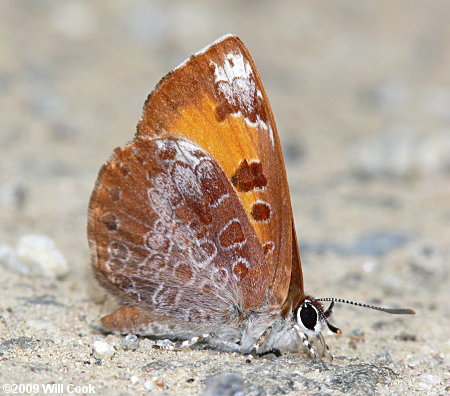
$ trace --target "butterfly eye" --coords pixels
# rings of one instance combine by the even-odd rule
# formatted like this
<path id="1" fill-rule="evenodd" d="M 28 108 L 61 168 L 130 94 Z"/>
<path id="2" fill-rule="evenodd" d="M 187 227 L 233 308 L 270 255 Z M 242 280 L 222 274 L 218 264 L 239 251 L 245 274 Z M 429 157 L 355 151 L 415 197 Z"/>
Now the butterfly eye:
<path id="1" fill-rule="evenodd" d="M 313 305 L 308 302 L 305 302 L 300 308 L 299 313 L 299 317 L 304 327 L 310 330 L 315 330 L 316 325 L 318 320 L 318 314 L 317 310 Z"/>

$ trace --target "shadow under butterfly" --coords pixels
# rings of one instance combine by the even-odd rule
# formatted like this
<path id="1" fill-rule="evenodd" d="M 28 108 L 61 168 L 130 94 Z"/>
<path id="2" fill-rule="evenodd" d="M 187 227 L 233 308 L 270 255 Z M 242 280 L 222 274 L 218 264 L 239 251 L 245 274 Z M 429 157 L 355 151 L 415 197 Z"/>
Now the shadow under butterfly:
<path id="1" fill-rule="evenodd" d="M 168 349 L 176 348 L 175 339 L 184 347 L 203 342 L 214 348 L 247 354 L 249 362 L 255 355 L 271 351 L 296 351 L 301 345 L 311 357 L 319 355 L 309 340 L 315 336 L 322 346 L 321 355 L 328 351 L 321 331 L 326 327 L 336 334 L 342 332 L 329 322 L 334 302 L 346 303 L 394 314 L 414 314 L 414 310 L 377 307 L 336 298 L 314 298 L 305 294 L 300 260 L 283 157 L 273 115 L 258 73 L 248 50 L 237 36 L 227 35 L 192 56 L 164 77 L 147 99 L 134 139 L 123 148 L 117 148 L 100 171 L 89 205 L 88 236 L 94 273 L 100 284 L 120 299 L 121 307 L 101 320 L 104 330 L 116 333 L 149 335 L 162 339 L 161 346 Z M 326 310 L 322 305 L 325 300 L 332 303 Z"/>

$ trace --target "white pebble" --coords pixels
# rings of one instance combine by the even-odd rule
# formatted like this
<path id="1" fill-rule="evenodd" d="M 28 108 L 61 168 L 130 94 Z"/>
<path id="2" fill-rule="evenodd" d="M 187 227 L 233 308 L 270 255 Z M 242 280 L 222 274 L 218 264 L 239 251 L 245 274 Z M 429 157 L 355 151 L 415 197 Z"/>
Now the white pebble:
<path id="1" fill-rule="evenodd" d="M 137 349 L 139 345 L 139 341 L 136 335 L 129 334 L 123 339 L 121 344 L 121 348 L 127 350 L 135 350 Z"/>
<path id="2" fill-rule="evenodd" d="M 93 351 L 94 357 L 98 359 L 105 360 L 110 359 L 115 354 L 115 350 L 113 346 L 104 341 L 95 341 L 93 345 Z"/>
<path id="3" fill-rule="evenodd" d="M 148 381 L 145 381 L 143 385 L 145 389 L 150 390 L 154 390 L 154 386 L 152 382 Z"/>
<path id="4" fill-rule="evenodd" d="M 138 377 L 134 375 L 130 377 L 130 381 L 132 384 L 136 384 L 139 383 L 140 380 L 139 377 Z"/>
<path id="5" fill-rule="evenodd" d="M 10 269 L 23 274 L 32 275 L 38 275 L 55 278 L 65 276 L 69 271 L 69 266 L 66 259 L 61 252 L 57 249 L 53 240 L 47 236 L 43 235 L 26 235 L 21 237 L 15 250 L 6 245 L 0 245 L 0 260 L 4 265 Z"/>
<path id="6" fill-rule="evenodd" d="M 0 262 L 7 268 L 20 273 L 24 274 L 28 274 L 29 272 L 28 266 L 24 263 L 20 262 L 17 257 L 16 252 L 14 248 L 10 246 L 5 244 L 0 244 Z"/>
<path id="7" fill-rule="evenodd" d="M 419 385 L 423 388 L 428 388 L 429 386 L 438 384 L 440 382 L 438 377 L 428 374 L 424 374 L 419 377 Z"/>

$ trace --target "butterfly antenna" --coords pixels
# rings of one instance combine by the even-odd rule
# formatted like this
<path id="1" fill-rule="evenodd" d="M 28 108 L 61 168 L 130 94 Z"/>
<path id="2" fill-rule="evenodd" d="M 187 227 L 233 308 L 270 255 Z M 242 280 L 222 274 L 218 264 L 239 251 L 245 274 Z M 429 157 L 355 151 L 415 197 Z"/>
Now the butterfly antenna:
<path id="1" fill-rule="evenodd" d="M 331 301 L 332 303 L 336 302 L 349 304 L 361 307 L 368 308 L 391 314 L 413 314 L 417 313 L 412 309 L 406 308 L 389 308 L 376 306 L 357 302 L 347 300 L 339 298 L 317 298 L 319 299 L 315 299 L 315 301 L 324 301 L 322 302 Z M 329 306 L 332 307 L 332 305 Z"/>

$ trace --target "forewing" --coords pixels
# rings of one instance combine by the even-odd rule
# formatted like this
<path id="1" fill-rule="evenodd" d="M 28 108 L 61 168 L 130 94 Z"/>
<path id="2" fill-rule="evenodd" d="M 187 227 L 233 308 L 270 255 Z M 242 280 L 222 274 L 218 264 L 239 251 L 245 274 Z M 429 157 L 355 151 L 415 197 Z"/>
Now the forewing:
<path id="1" fill-rule="evenodd" d="M 192 322 L 224 322 L 237 307 L 246 305 L 244 295 L 251 294 L 262 296 L 267 292 L 268 283 L 259 272 L 267 270 L 263 251 L 233 188 L 217 162 L 203 149 L 191 141 L 174 137 L 155 138 L 137 137 L 126 148 L 116 149 L 114 155 L 101 169 L 90 203 L 88 234 L 91 249 L 94 272 L 101 283 L 124 302 L 149 308 L 159 313 Z"/>
<path id="2" fill-rule="evenodd" d="M 292 213 L 284 163 L 276 127 L 269 103 L 258 73 L 248 51 L 236 36 L 227 36 L 193 56 L 165 77 L 146 101 L 141 121 L 138 126 L 137 136 L 184 136 L 205 149 L 216 160 L 235 190 L 249 220 L 255 231 L 266 258 L 266 267 L 247 275 L 255 277 L 254 282 L 258 283 L 269 278 L 268 294 L 271 305 L 280 306 L 286 300 L 291 279 L 291 267 L 293 251 L 293 226 Z M 267 295 L 259 293 L 251 293 L 244 296 L 243 308 L 250 309 L 260 306 Z M 297 274 L 293 279 L 302 280 Z M 304 290 L 301 283 L 298 288 Z"/>

